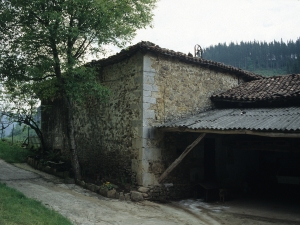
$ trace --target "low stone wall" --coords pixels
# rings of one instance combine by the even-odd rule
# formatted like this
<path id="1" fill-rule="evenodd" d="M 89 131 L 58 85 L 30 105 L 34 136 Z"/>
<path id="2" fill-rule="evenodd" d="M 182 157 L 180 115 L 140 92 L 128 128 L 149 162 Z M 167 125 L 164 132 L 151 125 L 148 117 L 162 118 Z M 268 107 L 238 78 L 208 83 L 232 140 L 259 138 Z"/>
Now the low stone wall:
<path id="1" fill-rule="evenodd" d="M 118 192 L 115 188 L 109 189 L 101 187 L 103 186 L 96 185 L 92 183 L 86 183 L 86 182 L 82 180 L 78 180 L 74 181 L 74 179 L 70 178 L 70 174 L 69 171 L 60 171 L 53 167 L 43 165 L 40 161 L 34 158 L 30 157 L 28 157 L 27 162 L 29 165 L 36 169 L 53 175 L 64 179 L 65 182 L 70 183 L 75 183 L 80 186 L 91 191 L 101 195 L 105 197 L 117 199 L 125 201 L 143 201 L 145 197 L 149 197 L 143 192 L 139 191 L 135 191 L 133 190 L 127 193 L 122 192 Z"/>
<path id="2" fill-rule="evenodd" d="M 78 180 L 74 181 L 74 179 L 70 178 L 70 174 L 69 171 L 58 171 L 55 167 L 45 166 L 37 160 L 28 156 L 27 163 L 34 168 L 45 172 L 61 178 L 65 179 L 66 182 L 71 183 L 75 183 L 80 186 L 91 191 L 101 195 L 105 197 L 110 198 L 118 199 L 122 201 L 139 201 L 148 200 L 164 202 L 166 201 L 189 197 L 190 191 L 191 190 L 190 185 L 185 184 L 183 185 L 177 185 L 173 186 L 172 184 L 167 184 L 157 185 L 145 187 L 141 186 L 136 188 L 128 193 L 122 192 L 124 191 L 118 192 L 116 189 L 116 187 L 111 189 L 103 188 L 102 186 L 96 185 L 92 183 L 87 183 L 82 180 Z"/>
<path id="3" fill-rule="evenodd" d="M 163 184 L 159 185 L 149 186 L 149 190 L 145 193 L 149 196 L 145 199 L 147 199 L 155 201 L 163 201 L 175 200 L 192 197 L 191 195 L 192 191 L 192 186 L 189 184 L 179 184 L 175 185 L 171 184 Z"/>
<path id="4" fill-rule="evenodd" d="M 40 170 L 47 173 L 52 174 L 58 177 L 63 178 L 69 178 L 70 176 L 70 175 L 69 171 L 60 171 L 55 168 L 56 167 L 51 167 L 47 165 L 48 166 L 43 165 L 40 161 L 30 157 L 28 157 L 27 162 L 29 165 L 38 170 Z"/>

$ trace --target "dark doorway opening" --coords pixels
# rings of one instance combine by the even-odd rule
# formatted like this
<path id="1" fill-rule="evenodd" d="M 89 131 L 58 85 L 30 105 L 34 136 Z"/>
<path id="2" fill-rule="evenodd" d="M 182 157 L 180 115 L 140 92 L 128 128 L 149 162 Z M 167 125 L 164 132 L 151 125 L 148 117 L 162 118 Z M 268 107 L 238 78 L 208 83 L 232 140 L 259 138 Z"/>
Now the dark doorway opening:
<path id="1" fill-rule="evenodd" d="M 204 181 L 207 182 L 215 181 L 216 179 L 216 171 L 215 158 L 216 154 L 215 149 L 215 139 L 211 138 L 208 138 L 204 139 Z"/>
<path id="2" fill-rule="evenodd" d="M 204 141 L 204 155 L 203 160 L 204 178 L 203 182 L 199 183 L 201 187 L 204 200 L 205 202 L 211 201 L 217 199 L 218 195 L 218 187 L 216 179 L 216 166 L 215 164 L 216 160 L 215 139 L 213 138 L 205 138 Z"/>
<path id="3" fill-rule="evenodd" d="M 256 199 L 273 202 L 277 201 L 282 203 L 291 202 L 299 202 L 300 198 L 300 153 L 299 149 L 300 139 L 262 137 L 246 135 L 244 136 L 230 136 L 221 143 L 227 150 L 226 164 L 224 170 L 220 170 L 224 182 L 228 188 L 231 198 L 241 198 L 245 197 L 251 199 Z"/>

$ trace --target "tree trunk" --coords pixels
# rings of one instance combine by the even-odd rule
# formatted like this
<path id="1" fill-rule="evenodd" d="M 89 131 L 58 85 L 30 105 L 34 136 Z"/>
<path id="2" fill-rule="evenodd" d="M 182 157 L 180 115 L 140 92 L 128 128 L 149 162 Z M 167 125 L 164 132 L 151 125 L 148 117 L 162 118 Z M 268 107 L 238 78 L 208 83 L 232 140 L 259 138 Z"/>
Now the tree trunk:
<path id="1" fill-rule="evenodd" d="M 199 142 L 203 139 L 206 134 L 207 133 L 203 133 L 190 145 L 186 148 L 180 156 L 168 167 L 163 174 L 159 177 L 158 182 L 161 183 L 169 174 L 182 160 Z"/>
<path id="2" fill-rule="evenodd" d="M 57 44 L 55 39 L 55 35 L 50 37 L 50 41 L 53 54 L 53 57 L 55 61 L 54 71 L 57 78 L 58 79 L 66 112 L 66 118 L 67 126 L 66 130 L 67 132 L 68 146 L 70 151 L 71 157 L 71 162 L 75 178 L 76 179 L 81 180 L 81 173 L 80 166 L 78 158 L 75 137 L 75 131 L 73 114 L 73 110 L 72 106 L 71 101 L 66 92 L 65 82 L 64 81 L 62 76 L 61 69 L 60 60 L 57 48 Z M 69 61 L 70 59 L 69 54 L 71 54 L 70 50 L 70 46 L 68 46 L 68 67 L 69 69 L 72 65 L 73 64 Z M 68 74 L 68 70 L 66 74 L 67 76 Z"/>
<path id="3" fill-rule="evenodd" d="M 68 144 L 71 156 L 71 162 L 75 178 L 76 179 L 81 180 L 81 171 L 79 162 L 77 152 L 75 137 L 75 132 L 74 119 L 72 105 L 69 98 L 67 96 L 63 96 L 63 100 L 66 107 L 67 133 Z"/>
<path id="4" fill-rule="evenodd" d="M 34 130 L 40 141 L 41 145 L 41 149 L 42 153 L 45 153 L 46 149 L 47 151 L 46 145 L 44 141 L 43 134 L 41 130 L 33 119 L 32 116 L 28 116 L 28 117 L 26 116 L 25 120 L 23 122 L 24 124 L 29 126 L 30 128 Z M 28 144 L 29 142 L 29 132 L 28 134 Z"/>

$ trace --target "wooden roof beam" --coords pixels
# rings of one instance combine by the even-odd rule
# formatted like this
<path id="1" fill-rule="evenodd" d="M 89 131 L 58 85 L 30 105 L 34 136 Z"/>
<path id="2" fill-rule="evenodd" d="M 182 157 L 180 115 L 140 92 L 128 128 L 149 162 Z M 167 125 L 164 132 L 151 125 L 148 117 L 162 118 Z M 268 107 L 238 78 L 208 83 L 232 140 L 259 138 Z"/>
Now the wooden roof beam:
<path id="1" fill-rule="evenodd" d="M 200 129 L 193 129 L 181 127 L 177 128 L 173 127 L 175 128 L 158 128 L 162 130 L 162 131 L 171 132 L 185 132 L 200 133 L 219 134 L 240 134 L 253 135 L 269 137 L 276 137 L 295 138 L 300 138 L 300 133 L 287 133 L 279 132 L 261 131 L 241 130 L 220 130 Z"/>
<path id="2" fill-rule="evenodd" d="M 200 141 L 204 138 L 206 134 L 204 133 L 203 133 L 190 145 L 186 148 L 180 156 L 172 163 L 158 179 L 158 183 L 161 183 L 169 174 L 183 159 Z"/>

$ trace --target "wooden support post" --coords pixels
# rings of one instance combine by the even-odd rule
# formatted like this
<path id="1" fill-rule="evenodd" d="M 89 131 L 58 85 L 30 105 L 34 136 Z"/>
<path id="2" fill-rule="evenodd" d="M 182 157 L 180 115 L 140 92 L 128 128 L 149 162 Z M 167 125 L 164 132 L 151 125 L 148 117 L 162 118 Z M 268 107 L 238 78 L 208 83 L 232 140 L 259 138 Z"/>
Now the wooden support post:
<path id="1" fill-rule="evenodd" d="M 158 179 L 158 183 L 161 183 L 169 174 L 182 160 L 199 142 L 203 139 L 206 134 L 207 133 L 203 133 L 190 145 L 186 148 L 180 156 L 172 163 Z"/>

